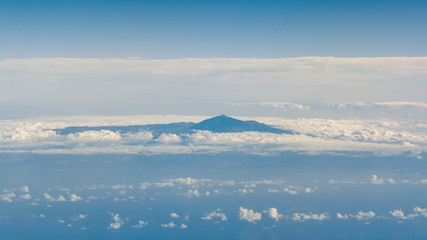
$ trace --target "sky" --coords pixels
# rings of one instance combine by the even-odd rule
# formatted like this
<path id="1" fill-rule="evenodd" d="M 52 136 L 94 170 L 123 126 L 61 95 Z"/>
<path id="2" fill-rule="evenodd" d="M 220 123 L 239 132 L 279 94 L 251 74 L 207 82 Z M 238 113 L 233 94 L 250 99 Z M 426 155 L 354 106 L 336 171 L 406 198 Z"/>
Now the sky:
<path id="1" fill-rule="evenodd" d="M 236 108 L 237 104 L 285 103 L 404 102 L 419 104 L 427 102 L 424 92 L 426 88 L 427 50 L 426 15 L 427 5 L 425 1 L 185 1 L 18 1 L 0 1 L 0 101 L 1 119 L 9 119 L 45 116 L 72 115 L 185 114 L 217 115 L 222 113 L 244 115 L 256 112 L 252 109 Z M 278 115 L 264 109 L 261 114 Z"/>
<path id="2" fill-rule="evenodd" d="M 427 0 L 297 0 L 289 1 L 217 0 L 139 0 L 0 0 L 0 236 L 4 239 L 90 239 L 96 236 L 102 239 L 381 239 L 426 239 L 427 133 Z M 220 114 L 226 114 L 241 120 L 253 120 L 287 131 L 281 134 L 262 132 L 214 132 L 182 128 Z M 148 124 L 166 124 L 142 127 Z"/>
<path id="3" fill-rule="evenodd" d="M 153 59 L 183 58 L 194 57 L 201 58 L 224 57 L 275 58 L 288 57 L 317 56 L 356 57 L 425 56 L 427 49 L 425 45 L 427 34 L 423 29 L 427 28 L 425 13 L 427 9 L 427 2 L 418 0 L 408 1 L 385 0 L 361 1 L 312 0 L 294 1 L 186 1 L 128 1 L 80 1 L 52 1 L 48 0 L 36 1 L 10 1 L 4 0 L 0 2 L 1 48 L 0 58 L 65 57 L 130 57 L 135 56 Z"/>

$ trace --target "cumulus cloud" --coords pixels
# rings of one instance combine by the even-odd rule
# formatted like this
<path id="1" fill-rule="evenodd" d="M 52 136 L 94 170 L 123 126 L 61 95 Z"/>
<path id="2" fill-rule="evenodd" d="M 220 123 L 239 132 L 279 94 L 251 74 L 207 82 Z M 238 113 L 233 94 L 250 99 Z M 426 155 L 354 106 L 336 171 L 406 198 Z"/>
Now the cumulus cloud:
<path id="1" fill-rule="evenodd" d="M 9 202 L 13 202 L 13 200 L 16 196 L 16 194 L 12 192 L 8 193 L 2 194 L 0 194 L 0 199 L 3 201 Z"/>
<path id="2" fill-rule="evenodd" d="M 90 215 L 87 214 L 79 214 L 79 215 L 69 218 L 74 221 L 80 220 L 84 219 Z"/>
<path id="3" fill-rule="evenodd" d="M 133 225 L 132 224 L 132 228 L 141 228 L 147 225 L 148 225 L 148 221 L 139 220 L 137 224 Z"/>
<path id="4" fill-rule="evenodd" d="M 179 215 L 173 212 L 170 214 L 170 217 L 175 218 L 179 218 Z"/>
<path id="5" fill-rule="evenodd" d="M 246 209 L 242 207 L 240 207 L 239 210 L 239 216 L 240 220 L 245 220 L 251 222 L 253 222 L 261 220 L 261 213 L 255 212 L 251 209 Z"/>
<path id="6" fill-rule="evenodd" d="M 350 216 L 359 220 L 366 220 L 373 219 L 376 215 L 373 211 L 365 212 L 359 211 L 356 215 L 350 214 Z"/>
<path id="7" fill-rule="evenodd" d="M 77 194 L 71 194 L 70 197 L 70 201 L 73 202 L 82 200 L 82 198 L 81 197 L 76 195 Z"/>
<path id="8" fill-rule="evenodd" d="M 290 184 L 290 186 L 283 188 L 283 191 L 292 195 L 294 195 L 298 194 L 298 193 L 300 189 L 300 187 L 292 186 Z"/>
<path id="9" fill-rule="evenodd" d="M 172 222 L 167 223 L 169 224 L 161 224 L 161 227 L 168 228 L 172 228 L 176 227 L 176 224 Z"/>
<path id="10" fill-rule="evenodd" d="M 221 209 L 217 209 L 217 210 L 206 214 L 202 217 L 200 218 L 203 220 L 213 220 L 214 218 L 218 218 L 222 221 L 226 221 L 228 220 L 225 214 L 221 212 Z"/>
<path id="11" fill-rule="evenodd" d="M 370 180 L 372 184 L 383 184 L 387 182 L 390 183 L 395 183 L 395 181 L 391 178 L 386 179 L 378 178 L 378 176 L 376 175 L 372 175 Z"/>
<path id="12" fill-rule="evenodd" d="M 337 215 L 336 215 L 338 219 L 347 219 L 350 217 L 346 214 L 337 213 Z"/>
<path id="13" fill-rule="evenodd" d="M 29 187 L 26 185 L 22 187 L 21 186 L 20 191 L 21 191 L 25 193 L 28 193 L 29 191 Z"/>
<path id="14" fill-rule="evenodd" d="M 187 194 L 189 198 L 193 197 L 191 196 L 200 197 L 200 193 L 199 193 L 198 189 L 192 190 L 193 189 L 189 189 L 187 193 Z"/>
<path id="15" fill-rule="evenodd" d="M 328 213 L 314 214 L 308 213 L 310 214 L 302 213 L 293 213 L 292 218 L 292 220 L 297 221 L 315 220 L 321 221 L 328 220 L 329 218 Z"/>
<path id="16" fill-rule="evenodd" d="M 413 218 L 418 216 L 418 214 L 411 214 L 405 215 L 403 211 L 400 209 L 395 209 L 397 210 L 390 211 L 390 214 L 394 217 L 404 220 L 409 219 L 413 219 Z"/>
<path id="17" fill-rule="evenodd" d="M 18 196 L 22 199 L 26 200 L 30 200 L 32 198 L 31 194 L 25 194 Z"/>
<path id="18" fill-rule="evenodd" d="M 121 227 L 124 223 L 119 216 L 119 214 L 108 213 L 112 216 L 113 222 L 109 224 L 110 225 L 106 228 L 108 229 L 117 230 L 121 228 Z"/>
<path id="19" fill-rule="evenodd" d="M 243 193 L 241 194 L 254 193 L 254 190 L 252 189 L 246 190 L 248 189 L 244 188 L 242 189 L 238 189 L 238 192 Z"/>
<path id="20" fill-rule="evenodd" d="M 276 208 L 269 208 L 268 211 L 268 216 L 276 221 L 276 222 L 283 218 L 283 214 L 279 214 Z"/>
<path id="21" fill-rule="evenodd" d="M 181 229 L 186 229 L 189 227 L 185 224 L 183 222 L 180 226 Z"/>
<path id="22" fill-rule="evenodd" d="M 427 209 L 425 208 L 415 207 L 414 210 L 416 213 L 421 215 L 425 217 L 427 217 Z"/>
<path id="23" fill-rule="evenodd" d="M 162 133 L 157 139 L 158 142 L 167 143 L 180 143 L 182 141 L 181 137 L 175 134 L 168 134 Z"/>
<path id="24" fill-rule="evenodd" d="M 121 139 L 121 135 L 119 133 L 107 130 L 101 130 L 99 131 L 88 131 L 80 132 L 73 134 L 69 134 L 68 133 L 67 138 L 73 141 L 82 142 L 89 141 L 87 142 L 94 141 L 116 141 Z"/>

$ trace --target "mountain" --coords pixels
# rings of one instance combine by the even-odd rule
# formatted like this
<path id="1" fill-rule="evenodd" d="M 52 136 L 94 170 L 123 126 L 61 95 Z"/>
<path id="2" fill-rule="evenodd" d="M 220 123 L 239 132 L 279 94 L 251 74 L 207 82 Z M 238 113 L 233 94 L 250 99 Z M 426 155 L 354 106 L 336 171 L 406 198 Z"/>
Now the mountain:
<path id="1" fill-rule="evenodd" d="M 285 130 L 274 128 L 265 124 L 254 121 L 244 121 L 229 117 L 225 115 L 221 115 L 203 121 L 199 123 L 185 122 L 165 124 L 136 125 L 122 126 L 98 126 L 94 127 L 84 126 L 74 126 L 61 129 L 52 129 L 59 134 L 64 135 L 87 131 L 93 131 L 108 130 L 123 133 L 136 133 L 142 131 L 151 131 L 155 139 L 163 133 L 172 134 L 189 134 L 194 133 L 195 130 L 205 130 L 217 133 L 232 132 L 243 132 L 248 131 L 263 132 L 267 132 L 279 134 L 284 133 L 289 134 L 293 134 L 293 132 Z"/>
<path id="2" fill-rule="evenodd" d="M 207 130 L 213 132 L 219 133 L 230 132 L 243 132 L 247 131 L 264 132 L 276 133 L 279 134 L 284 133 L 291 134 L 292 132 L 280 129 L 274 128 L 265 124 L 254 121 L 244 121 L 229 117 L 225 115 L 219 115 L 221 116 L 214 117 L 203 121 L 192 126 L 190 129 L 201 130 Z"/>

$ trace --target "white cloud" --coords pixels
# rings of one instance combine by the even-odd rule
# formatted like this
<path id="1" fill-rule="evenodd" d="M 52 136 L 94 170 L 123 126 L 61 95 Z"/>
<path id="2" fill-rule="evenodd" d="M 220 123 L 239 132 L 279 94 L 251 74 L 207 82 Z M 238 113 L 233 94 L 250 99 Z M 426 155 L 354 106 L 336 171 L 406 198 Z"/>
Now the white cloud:
<path id="1" fill-rule="evenodd" d="M 173 228 L 177 225 L 175 223 L 171 222 L 167 224 L 161 224 L 161 227 L 168 228 Z"/>
<path id="2" fill-rule="evenodd" d="M 427 217 L 427 209 L 425 208 L 416 207 L 415 209 L 414 207 L 414 211 L 419 214 L 425 217 Z"/>
<path id="3" fill-rule="evenodd" d="M 21 186 L 20 190 L 25 193 L 28 193 L 29 191 L 29 187 L 26 185 L 22 187 Z"/>
<path id="4" fill-rule="evenodd" d="M 328 220 L 329 218 L 328 213 L 315 214 L 295 213 L 292 216 L 292 220 L 297 221 L 315 220 L 321 221 Z"/>
<path id="5" fill-rule="evenodd" d="M 45 192 L 44 194 L 43 192 L 43 195 L 47 201 L 53 201 L 51 202 L 55 201 L 55 198 L 50 195 L 49 194 Z"/>
<path id="6" fill-rule="evenodd" d="M 395 183 L 395 181 L 391 178 L 386 179 L 378 178 L 378 176 L 376 175 L 372 175 L 370 180 L 372 184 L 383 184 L 388 182 L 389 183 Z"/>
<path id="7" fill-rule="evenodd" d="M 356 215 L 350 214 L 350 216 L 355 218 L 359 220 L 364 220 L 373 219 L 376 215 L 373 211 L 365 212 L 359 211 Z"/>
<path id="8" fill-rule="evenodd" d="M 79 220 L 84 219 L 90 215 L 87 214 L 80 214 L 76 216 L 69 218 L 74 221 L 75 221 Z"/>
<path id="9" fill-rule="evenodd" d="M 394 217 L 405 220 L 406 219 L 411 219 L 419 215 L 417 214 L 410 214 L 405 216 L 404 212 L 400 209 L 395 209 L 397 210 L 390 211 L 390 214 Z"/>
<path id="10" fill-rule="evenodd" d="M 60 195 L 59 195 L 56 201 L 61 202 L 65 202 L 66 200 L 64 196 Z"/>
<path id="11" fill-rule="evenodd" d="M 269 208 L 268 210 L 268 214 L 270 218 L 274 219 L 276 222 L 283 218 L 283 214 L 279 214 L 276 208 Z"/>
<path id="12" fill-rule="evenodd" d="M 175 186 L 174 183 L 170 182 L 158 182 L 160 183 L 155 183 L 155 186 L 158 187 L 173 187 Z"/>
<path id="13" fill-rule="evenodd" d="M 138 220 L 140 221 L 136 224 L 131 226 L 133 227 L 131 228 L 141 228 L 147 225 L 148 223 L 148 221 Z"/>
<path id="14" fill-rule="evenodd" d="M 1 194 L 0 195 L 0 199 L 3 201 L 9 202 L 13 202 L 13 198 L 17 197 L 16 196 L 16 194 L 12 192 L 9 193 Z"/>
<path id="15" fill-rule="evenodd" d="M 121 227 L 124 223 L 119 216 L 119 214 L 108 213 L 112 216 L 113 222 L 109 224 L 108 229 L 116 230 L 121 228 Z"/>
<path id="16" fill-rule="evenodd" d="M 30 200 L 32 198 L 31 195 L 32 194 L 25 194 L 18 196 L 22 199 L 26 200 Z"/>
<path id="17" fill-rule="evenodd" d="M 180 226 L 181 229 L 186 229 L 189 227 L 185 224 L 183 222 Z"/>
<path id="18" fill-rule="evenodd" d="M 251 119 L 300 133 L 295 135 L 253 132 L 231 133 L 214 133 L 207 131 L 198 131 L 192 134 L 179 136 L 162 135 L 159 141 L 145 145 L 146 141 L 130 141 L 132 133 L 122 134 L 106 130 L 96 131 L 88 131 L 64 136 L 58 135 L 54 132 L 50 133 L 48 129 L 63 128 L 69 126 L 85 126 L 117 125 L 141 123 L 165 122 L 168 116 L 141 116 L 138 122 L 133 116 L 127 117 L 94 117 L 95 120 L 83 119 L 78 118 L 65 121 L 60 118 L 42 119 L 34 119 L 15 121 L 8 121 L 0 120 L 0 152 L 22 152 L 52 154 L 56 153 L 71 154 L 117 153 L 140 154 L 184 153 L 201 152 L 210 153 L 233 151 L 243 151 L 247 153 L 264 154 L 274 153 L 282 151 L 308 151 L 321 153 L 327 151 L 369 151 L 384 154 L 397 154 L 403 152 L 421 152 L 427 150 L 427 131 L 420 131 L 419 122 L 412 121 L 382 120 L 384 119 L 372 120 L 342 119 L 341 120 L 323 119 L 250 118 L 239 117 L 243 120 Z M 189 184 L 185 181 L 190 181 L 193 185 L 202 181 L 198 179 L 182 178 L 171 183 Z M 202 116 L 180 116 L 183 120 L 192 121 L 205 118 Z M 393 179 L 383 179 L 383 181 L 393 182 Z M 181 120 L 177 117 L 173 117 L 172 120 Z M 167 140 L 176 137 L 177 141 Z"/>
<path id="19" fill-rule="evenodd" d="M 86 142 L 97 141 L 116 141 L 121 139 L 121 135 L 119 133 L 107 130 L 101 130 L 99 131 L 88 131 L 80 132 L 73 134 L 69 134 L 68 133 L 67 138 L 72 141 L 83 142 L 88 141 Z"/>
<path id="20" fill-rule="evenodd" d="M 178 143 L 182 142 L 182 138 L 175 134 L 168 134 L 162 133 L 157 139 L 158 142 L 167 143 Z"/>
<path id="21" fill-rule="evenodd" d="M 193 197 L 191 196 L 200 197 L 200 193 L 199 193 L 198 189 L 192 190 L 193 189 L 189 189 L 187 193 L 187 194 L 189 198 Z"/>
<path id="22" fill-rule="evenodd" d="M 290 186 L 283 188 L 283 191 L 292 195 L 294 195 L 298 194 L 300 187 L 292 186 L 290 184 Z"/>
<path id="23" fill-rule="evenodd" d="M 221 209 L 217 209 L 217 210 L 204 215 L 204 216 L 200 218 L 203 220 L 213 220 L 215 218 L 220 218 L 221 221 L 226 221 L 228 220 L 225 214 L 221 212 Z"/>
<path id="24" fill-rule="evenodd" d="M 248 189 L 244 188 L 242 189 L 238 189 L 238 192 L 243 193 L 241 194 L 254 193 L 254 190 L 252 189 L 246 190 Z"/>
<path id="25" fill-rule="evenodd" d="M 175 218 L 179 218 L 179 215 L 173 212 L 170 214 L 170 217 Z"/>
<path id="26" fill-rule="evenodd" d="M 246 209 L 242 207 L 240 207 L 239 210 L 239 216 L 240 220 L 245 220 L 251 222 L 253 222 L 261 220 L 261 213 L 255 212 L 251 209 Z"/>
<path id="27" fill-rule="evenodd" d="M 82 200 L 82 198 L 81 197 L 76 195 L 77 194 L 71 194 L 70 197 L 70 201 L 73 202 Z"/>
<path id="28" fill-rule="evenodd" d="M 346 214 L 337 213 L 337 215 L 336 215 L 338 219 L 347 219 L 350 217 Z"/>

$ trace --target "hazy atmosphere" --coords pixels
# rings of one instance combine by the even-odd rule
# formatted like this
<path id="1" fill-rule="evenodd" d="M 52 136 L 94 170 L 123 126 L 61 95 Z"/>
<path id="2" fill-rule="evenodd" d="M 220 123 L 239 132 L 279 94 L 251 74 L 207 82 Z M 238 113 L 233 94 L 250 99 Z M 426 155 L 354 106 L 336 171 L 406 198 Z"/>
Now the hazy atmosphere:
<path id="1" fill-rule="evenodd" d="M 281 1 L 161 1 L 106 0 L 102 1 L 0 0 L 0 167 L 0 235 L 5 239 L 242 239 L 422 239 L 426 237 L 427 210 L 427 94 L 427 2 L 398 0 L 346 1 L 331 0 Z"/>

